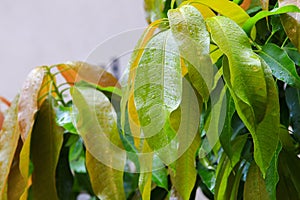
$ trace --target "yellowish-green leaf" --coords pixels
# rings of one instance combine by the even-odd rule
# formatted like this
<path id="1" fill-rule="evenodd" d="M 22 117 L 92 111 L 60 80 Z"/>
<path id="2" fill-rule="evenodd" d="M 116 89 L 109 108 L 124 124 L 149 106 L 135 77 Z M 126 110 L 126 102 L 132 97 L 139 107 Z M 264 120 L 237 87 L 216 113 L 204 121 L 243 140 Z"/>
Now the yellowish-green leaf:
<path id="1" fill-rule="evenodd" d="M 248 37 L 238 25 L 229 19 L 224 17 L 215 17 L 207 20 L 207 23 L 211 31 L 211 35 L 213 40 L 224 54 L 227 56 L 229 64 L 229 69 L 224 67 L 224 76 L 232 95 L 236 97 L 235 102 L 239 99 L 239 104 L 237 110 L 241 118 L 247 126 L 250 131 L 255 132 L 255 127 L 257 122 L 261 121 L 265 113 L 265 107 L 267 98 L 266 83 L 263 70 L 259 58 L 252 50 Z"/>
<path id="2" fill-rule="evenodd" d="M 30 153 L 32 161 L 34 168 L 32 176 L 32 190 L 34 199 L 42 199 L 46 197 L 50 199 L 58 199 L 56 188 L 56 168 L 58 161 L 63 140 L 63 134 L 64 132 L 62 128 L 56 125 L 54 105 L 54 99 L 51 97 L 45 100 L 37 114 L 36 120 L 33 129 L 31 136 L 31 142 Z"/>
<path id="3" fill-rule="evenodd" d="M 152 178 L 153 152 L 151 153 L 152 150 L 151 149 L 147 143 L 147 142 L 145 139 L 143 142 L 143 148 L 142 153 L 148 153 L 146 154 L 141 154 L 144 155 L 140 163 L 140 170 L 141 172 L 139 178 L 139 189 L 143 200 L 150 200 L 151 194 Z"/>
<path id="4" fill-rule="evenodd" d="M 250 167 L 247 176 L 246 181 L 244 187 L 244 196 L 243 196 L 245 200 L 251 200 L 255 199 L 260 200 L 266 200 L 270 199 L 268 193 L 266 189 L 266 185 L 261 172 L 260 171 L 259 167 L 253 162 Z"/>
<path id="5" fill-rule="evenodd" d="M 241 26 L 242 26 L 245 21 L 249 18 L 250 18 L 248 14 L 239 6 L 233 2 L 232 1 L 224 0 L 213 0 L 215 1 L 207 0 L 195 0 L 190 3 L 192 5 L 196 4 L 200 4 L 205 5 L 224 16 L 225 16 L 231 19 Z"/>
<path id="6" fill-rule="evenodd" d="M 209 92 L 212 86 L 213 82 L 213 69 L 211 60 L 209 55 L 210 45 L 210 39 L 208 31 L 206 30 L 206 26 L 202 16 L 197 9 L 192 6 L 186 5 L 176 9 L 168 11 L 168 16 L 172 33 L 173 34 L 180 51 L 180 55 L 184 60 L 185 63 L 188 68 L 188 73 L 192 83 L 202 97 L 207 102 L 209 98 Z"/>
<path id="7" fill-rule="evenodd" d="M 8 110 L 5 121 L 4 120 L 3 128 L 0 132 L 0 193 L 1 197 L 5 192 L 7 184 L 7 181 L 14 156 L 18 143 L 18 141 L 20 137 L 20 131 L 18 125 L 17 116 L 18 118 L 18 103 L 19 97 L 17 96 L 13 102 L 11 107 Z"/>
<path id="8" fill-rule="evenodd" d="M 123 148 L 122 143 L 117 128 L 117 115 L 112 105 L 107 97 L 102 92 L 90 87 L 73 87 L 71 93 L 75 107 L 74 108 L 74 121 L 77 129 L 83 140 L 87 150 L 86 159 L 86 166 L 91 179 L 91 183 L 95 194 L 101 199 L 118 199 L 122 200 L 125 199 L 125 194 L 123 186 L 123 174 L 126 158 L 126 153 Z"/>

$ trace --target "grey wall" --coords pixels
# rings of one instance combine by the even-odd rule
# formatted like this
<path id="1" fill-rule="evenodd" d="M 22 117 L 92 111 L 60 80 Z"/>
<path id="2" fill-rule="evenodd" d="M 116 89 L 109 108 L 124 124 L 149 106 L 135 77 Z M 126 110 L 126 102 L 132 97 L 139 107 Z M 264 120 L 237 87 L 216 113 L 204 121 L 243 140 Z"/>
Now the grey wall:
<path id="1" fill-rule="evenodd" d="M 85 60 L 97 45 L 113 35 L 129 30 L 146 26 L 146 22 L 144 18 L 143 4 L 143 0 L 50 0 L 46 1 L 42 0 L 1 0 L 0 7 L 0 91 L 0 95 L 12 99 L 21 87 L 28 73 L 33 67 L 43 65 L 48 65 L 75 60 Z M 112 57 L 118 55 L 110 55 Z"/>

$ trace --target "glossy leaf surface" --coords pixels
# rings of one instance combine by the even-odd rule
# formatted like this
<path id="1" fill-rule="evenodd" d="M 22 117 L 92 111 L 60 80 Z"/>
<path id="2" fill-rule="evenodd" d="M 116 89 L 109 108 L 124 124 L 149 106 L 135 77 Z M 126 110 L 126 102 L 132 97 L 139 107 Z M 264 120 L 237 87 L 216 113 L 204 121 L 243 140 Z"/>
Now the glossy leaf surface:
<path id="1" fill-rule="evenodd" d="M 16 97 L 14 101 L 8 111 L 5 121 L 3 125 L 3 129 L 0 132 L 0 190 L 0 194 L 4 194 L 5 188 L 7 183 L 6 183 L 10 170 L 18 143 L 19 138 L 20 136 L 20 132 L 17 121 L 18 113 L 18 103 L 19 97 Z"/>
<path id="2" fill-rule="evenodd" d="M 87 150 L 86 157 L 86 166 L 91 179 L 91 183 L 95 194 L 102 199 L 124 199 L 125 195 L 123 185 L 123 172 L 125 164 L 126 155 L 122 147 L 122 143 L 117 128 L 117 118 L 115 111 L 107 97 L 101 92 L 89 87 L 74 87 L 71 91 L 74 104 L 75 120 L 76 127 L 83 140 Z"/>
<path id="3" fill-rule="evenodd" d="M 290 59 L 287 53 L 282 49 L 276 45 L 271 43 L 268 43 L 262 47 L 262 51 L 258 53 L 265 61 L 271 69 L 272 70 L 272 74 L 278 79 L 292 86 L 294 86 L 300 88 L 300 77 L 298 76 L 294 62 Z"/>

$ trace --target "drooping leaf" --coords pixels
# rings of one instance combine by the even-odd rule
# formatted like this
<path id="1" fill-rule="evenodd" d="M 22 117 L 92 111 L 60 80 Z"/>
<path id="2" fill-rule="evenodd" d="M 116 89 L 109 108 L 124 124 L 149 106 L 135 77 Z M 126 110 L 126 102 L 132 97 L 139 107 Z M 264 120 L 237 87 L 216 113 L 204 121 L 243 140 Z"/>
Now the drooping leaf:
<path id="1" fill-rule="evenodd" d="M 208 6 L 201 4 L 193 4 L 194 7 L 200 12 L 204 19 L 211 17 L 216 16 L 216 15 Z"/>
<path id="2" fill-rule="evenodd" d="M 267 99 L 266 83 L 263 70 L 258 56 L 252 51 L 248 38 L 241 28 L 237 26 L 234 22 L 224 17 L 215 17 L 206 20 L 213 40 L 224 54 L 228 57 L 229 68 L 224 67 L 224 77 L 236 104 L 238 103 L 237 110 L 240 116 L 250 131 L 254 132 L 256 123 L 262 120 L 265 113 L 265 107 Z"/>
<path id="3" fill-rule="evenodd" d="M 248 35 L 250 35 L 251 30 L 254 25 L 260 20 L 268 16 L 280 14 L 291 12 L 300 12 L 300 10 L 297 6 L 291 5 L 287 5 L 289 6 L 285 6 L 278 8 L 274 8 L 273 10 L 269 11 L 262 11 L 258 13 L 254 16 L 249 19 L 244 23 L 243 28 Z"/>
<path id="4" fill-rule="evenodd" d="M 220 137 L 220 142 L 222 145 L 222 147 L 229 158 L 231 159 L 233 152 L 232 147 L 230 144 L 233 133 L 232 125 L 231 124 L 233 115 L 235 112 L 234 102 L 229 92 L 227 90 L 226 95 L 226 101 L 227 105 L 226 110 L 226 116 L 223 129 L 221 134 Z"/>
<path id="5" fill-rule="evenodd" d="M 113 87 L 120 88 L 118 81 L 113 75 L 106 71 L 102 68 L 101 67 L 82 62 L 70 62 L 68 63 L 55 65 L 65 79 L 70 85 L 73 85 L 78 82 L 82 80 L 98 85 L 100 87 L 104 88 L 109 87 Z"/>
<path id="6" fill-rule="evenodd" d="M 243 196 L 245 200 L 251 200 L 255 199 L 262 200 L 266 200 L 270 199 L 268 192 L 267 193 L 266 185 L 261 172 L 259 168 L 254 161 L 250 166 L 247 176 L 246 181 L 244 187 L 244 196 Z"/>
<path id="7" fill-rule="evenodd" d="M 300 77 L 298 76 L 294 62 L 290 59 L 287 53 L 282 49 L 276 45 L 271 43 L 268 43 L 262 47 L 262 51 L 259 52 L 259 54 L 265 61 L 269 66 L 271 69 L 274 76 L 278 79 L 292 86 L 294 86 L 300 88 Z"/>
<path id="8" fill-rule="evenodd" d="M 244 9 L 246 12 L 248 10 L 251 4 L 251 1 L 253 0 L 243 0 L 243 1 L 240 5 L 240 7 Z"/>
<path id="9" fill-rule="evenodd" d="M 20 135 L 20 131 L 18 125 L 17 116 L 18 118 L 18 104 L 19 96 L 17 96 L 14 100 L 6 115 L 6 118 L 3 124 L 3 128 L 0 132 L 0 192 L 1 196 L 5 193 L 5 189 L 7 185 L 7 181 L 12 163 L 14 158 L 14 156 L 18 143 L 18 142 Z"/>
<path id="10" fill-rule="evenodd" d="M 297 13 L 290 13 L 282 15 L 281 16 L 281 20 L 285 31 L 287 35 L 291 41 L 298 50 L 300 53 L 300 11 L 299 6 L 300 8 L 300 4 L 299 0 L 279 0 L 278 3 L 279 3 L 279 7 L 292 6 L 294 6 L 298 8 Z"/>
<path id="11" fill-rule="evenodd" d="M 164 165 L 157 155 L 154 155 L 153 160 L 153 168 L 157 170 L 152 171 L 152 181 L 158 186 L 162 188 L 163 188 L 168 191 L 168 172 Z"/>
<path id="12" fill-rule="evenodd" d="M 147 154 L 142 154 L 143 158 L 140 162 L 140 168 L 139 187 L 140 192 L 143 200 L 150 200 L 152 185 L 152 173 L 153 157 L 154 155 L 146 140 L 143 141 L 143 146 L 142 153 L 146 153 Z"/>
<path id="13" fill-rule="evenodd" d="M 277 90 L 269 68 L 252 50 L 247 36 L 238 26 L 227 19 L 222 17 L 217 17 L 206 20 L 211 30 L 212 38 L 228 58 L 223 58 L 223 68 L 225 80 L 235 103 L 236 109 L 240 117 L 252 135 L 254 142 L 254 157 L 264 176 L 268 168 L 277 147 L 279 127 L 279 106 Z M 227 27 L 223 25 L 227 23 Z"/>
<path id="14" fill-rule="evenodd" d="M 271 70 L 265 62 L 261 60 L 264 70 L 267 86 L 268 100 L 267 98 L 268 103 L 266 106 L 266 113 L 263 119 L 257 126 L 256 130 L 256 134 L 252 134 L 253 139 L 254 143 L 254 158 L 257 164 L 260 168 L 264 177 L 266 172 L 269 167 L 277 148 L 278 143 L 279 139 L 280 121 L 280 115 L 279 117 L 280 110 L 278 93 L 277 89 L 276 84 L 273 79 Z"/>
<path id="15" fill-rule="evenodd" d="M 26 187 L 26 183 L 24 178 L 23 177 L 20 172 L 19 165 L 19 155 L 23 144 L 21 139 L 19 138 L 18 146 L 17 147 L 11 167 L 7 182 L 7 199 L 20 199 L 21 196 L 24 188 Z"/>
<path id="16" fill-rule="evenodd" d="M 4 120 L 4 115 L 0 110 L 0 129 L 1 131 Z"/>
<path id="17" fill-rule="evenodd" d="M 276 191 L 277 185 L 279 181 L 278 166 L 278 160 L 279 154 L 282 148 L 281 144 L 279 143 L 278 142 L 278 146 L 270 164 L 270 166 L 267 171 L 266 174 L 265 182 L 266 186 L 266 189 L 269 195 L 270 199 L 275 200 L 276 200 Z"/>
<path id="18" fill-rule="evenodd" d="M 171 31 L 167 30 L 159 33 L 152 38 L 147 45 L 139 62 L 134 82 L 134 100 L 138 115 L 141 127 L 149 145 L 153 149 L 159 149 L 169 143 L 174 135 L 169 127 L 169 114 L 179 106 L 181 99 L 182 84 L 181 71 L 179 52 Z"/>
<path id="19" fill-rule="evenodd" d="M 293 128 L 293 134 L 297 140 L 298 141 L 300 141 L 300 90 L 295 88 L 289 87 L 286 90 L 286 99 L 287 105 L 289 109 L 290 113 L 291 124 Z"/>
<path id="20" fill-rule="evenodd" d="M 278 166 L 279 178 L 279 182 L 277 188 L 277 199 L 288 199 L 286 200 L 299 199 L 300 197 L 300 174 L 298 169 L 300 168 L 300 159 L 294 153 L 285 151 L 286 150 L 282 150 L 279 156 Z"/>
<path id="21" fill-rule="evenodd" d="M 209 34 L 206 28 L 202 15 L 192 6 L 185 5 L 177 9 L 171 10 L 168 12 L 168 16 L 172 33 L 173 33 L 174 37 L 179 48 L 180 55 L 188 68 L 188 72 L 190 79 L 192 83 L 204 100 L 204 101 L 208 101 L 209 97 L 209 92 L 211 89 L 213 82 L 213 69 L 212 62 L 209 55 L 210 45 L 210 41 Z"/>
<path id="22" fill-rule="evenodd" d="M 4 103 L 7 107 L 10 107 L 11 106 L 11 102 L 9 101 L 5 98 L 0 96 L 0 102 Z"/>
<path id="23" fill-rule="evenodd" d="M 241 26 L 244 24 L 247 19 L 249 19 L 249 15 L 238 5 L 231 1 L 225 0 L 216 0 L 212 1 L 208 0 L 196 0 L 189 3 L 192 5 L 197 4 L 201 4 L 205 5 L 209 7 L 213 10 L 221 14 L 222 15 L 227 17 L 231 19 Z"/>
<path id="24" fill-rule="evenodd" d="M 200 136 L 198 132 L 199 120 L 200 118 L 199 113 L 199 104 L 203 103 L 198 101 L 192 88 L 189 84 L 185 79 L 183 82 L 183 88 L 182 101 L 179 108 L 173 112 L 171 116 L 171 120 L 173 127 L 177 133 L 178 148 L 177 155 L 178 159 L 174 162 L 175 164 L 175 170 L 171 169 L 171 178 L 173 185 L 177 191 L 183 199 L 189 199 L 191 193 L 194 187 L 197 175 L 197 172 L 195 168 L 195 156 L 200 144 Z"/>
<path id="25" fill-rule="evenodd" d="M 228 177 L 229 177 L 233 169 L 237 164 L 239 162 L 240 162 L 241 153 L 245 145 L 248 136 L 247 134 L 238 137 L 231 143 L 233 151 L 233 154 L 231 160 L 229 158 L 226 154 L 223 154 L 218 165 L 216 173 L 217 178 L 216 179 L 215 194 L 215 198 L 218 199 L 222 199 L 226 193 L 228 181 Z"/>
<path id="26" fill-rule="evenodd" d="M 134 81 L 136 74 L 136 70 L 139 65 L 139 61 L 140 62 L 144 51 L 147 44 L 154 34 L 157 29 L 163 21 L 164 20 L 159 20 L 150 24 L 144 32 L 137 44 L 129 62 L 129 76 L 127 81 L 127 85 L 124 90 L 123 93 L 121 100 L 121 125 L 122 129 L 124 129 L 125 123 L 125 115 L 126 107 L 128 102 L 133 106 L 129 106 L 131 110 L 129 110 L 129 114 L 134 121 L 131 121 L 138 125 L 139 123 L 138 119 L 136 116 L 136 108 L 134 104 Z M 138 135 L 140 130 L 139 129 L 137 133 Z"/>
<path id="27" fill-rule="evenodd" d="M 20 96 L 18 112 L 18 118 L 22 139 L 24 141 L 30 133 L 32 129 L 34 121 L 34 117 L 35 115 L 38 110 L 38 104 L 39 92 L 42 86 L 43 81 L 45 74 L 45 69 L 44 67 L 40 67 L 33 70 L 32 70 L 25 81 L 21 91 Z"/>
<path id="28" fill-rule="evenodd" d="M 101 199 L 124 199 L 125 195 L 123 185 L 123 174 L 126 157 L 126 153 L 123 149 L 121 140 L 117 128 L 117 115 L 112 105 L 106 96 L 101 92 L 89 87 L 73 87 L 71 91 L 72 98 L 75 106 L 74 109 L 75 125 L 84 142 L 85 146 L 87 150 L 86 155 L 86 165 L 91 181 L 94 193 Z"/>
<path id="29" fill-rule="evenodd" d="M 44 101 L 37 115 L 36 119 L 31 136 L 30 154 L 34 168 L 32 176 L 32 190 L 34 199 L 41 199 L 47 197 L 51 199 L 58 199 L 56 187 L 56 169 L 58 161 L 63 140 L 63 129 L 56 125 L 55 117 L 54 100 L 50 97 Z"/>

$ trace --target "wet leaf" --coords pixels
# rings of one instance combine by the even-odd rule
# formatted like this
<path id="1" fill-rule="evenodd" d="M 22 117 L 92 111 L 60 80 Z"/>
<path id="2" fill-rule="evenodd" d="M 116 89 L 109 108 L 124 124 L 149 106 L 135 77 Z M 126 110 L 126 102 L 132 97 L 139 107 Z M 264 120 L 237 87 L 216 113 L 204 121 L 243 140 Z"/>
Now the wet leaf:
<path id="1" fill-rule="evenodd" d="M 56 169 L 59 158 L 60 152 L 62 146 L 63 138 L 63 129 L 56 125 L 55 117 L 56 119 L 54 104 L 54 99 L 51 97 L 45 100 L 40 109 L 37 115 L 33 130 L 31 137 L 30 153 L 32 161 L 34 168 L 32 176 L 32 190 L 34 199 L 42 199 L 49 196 L 49 199 L 58 199 L 56 187 Z"/>
<path id="2" fill-rule="evenodd" d="M 14 100 L 11 107 L 8 110 L 5 121 L 4 121 L 2 130 L 0 132 L 0 189 L 1 195 L 3 195 L 5 191 L 10 170 L 11 166 L 13 162 L 15 151 L 16 151 L 20 135 L 20 131 L 18 125 L 17 116 L 18 118 L 18 104 L 19 96 L 17 96 Z"/>
<path id="3" fill-rule="evenodd" d="M 86 149 L 86 166 L 90 177 L 93 190 L 97 197 L 104 199 L 125 199 L 125 194 L 123 186 L 123 174 L 126 158 L 126 153 L 122 147 L 122 143 L 117 128 L 117 115 L 112 105 L 107 97 L 101 92 L 89 87 L 74 87 L 70 90 L 75 107 L 73 109 L 75 120 L 75 125 L 84 142 Z"/>
<path id="4" fill-rule="evenodd" d="M 238 5 L 235 3 L 231 1 L 223 0 L 216 0 L 212 1 L 208 0 L 196 0 L 189 3 L 192 5 L 197 4 L 201 4 L 207 6 L 213 10 L 221 14 L 222 15 L 227 17 L 231 19 L 241 26 L 243 25 L 248 18 L 250 18 L 248 14 Z"/>
<path id="5" fill-rule="evenodd" d="M 45 68 L 43 67 L 39 67 L 31 71 L 24 83 L 21 91 L 20 94 L 18 113 L 18 118 L 20 130 L 21 132 L 22 140 L 25 141 L 27 137 L 31 132 L 34 123 L 34 119 L 35 115 L 38 110 L 38 104 L 39 92 L 42 86 L 43 81 L 45 76 Z"/>
<path id="6" fill-rule="evenodd" d="M 205 23 L 201 14 L 192 6 L 185 5 L 177 9 L 171 10 L 168 12 L 168 16 L 172 33 L 179 48 L 180 55 L 188 69 L 188 73 L 192 84 L 203 98 L 206 103 L 209 98 L 209 90 L 211 90 L 213 77 L 213 69 L 212 62 L 209 55 L 210 47 L 210 40 L 208 31 L 206 29 Z"/>
<path id="7" fill-rule="evenodd" d="M 291 12 L 300 12 L 300 10 L 297 6 L 289 5 L 290 6 L 285 6 L 278 8 L 276 8 L 270 11 L 262 11 L 258 13 L 254 16 L 249 19 L 244 23 L 243 28 L 248 35 L 250 35 L 251 30 L 254 25 L 260 20 L 268 16 L 269 16 L 286 13 Z"/>
<path id="8" fill-rule="evenodd" d="M 282 49 L 276 45 L 271 43 L 268 43 L 262 47 L 262 51 L 259 52 L 259 54 L 265 61 L 271 69 L 272 70 L 272 74 L 278 79 L 292 86 L 294 86 L 300 88 L 300 77 L 298 76 L 294 62 L 290 59 L 287 53 Z"/>

